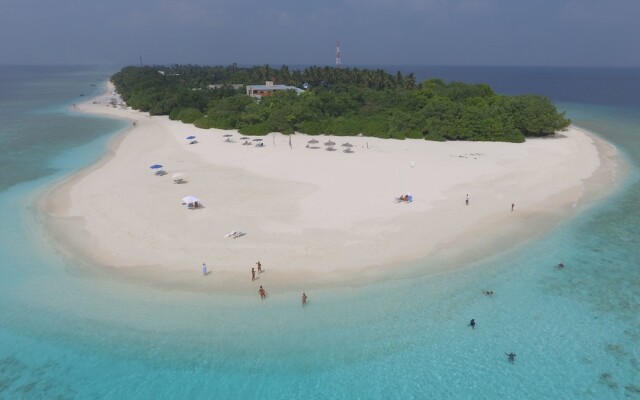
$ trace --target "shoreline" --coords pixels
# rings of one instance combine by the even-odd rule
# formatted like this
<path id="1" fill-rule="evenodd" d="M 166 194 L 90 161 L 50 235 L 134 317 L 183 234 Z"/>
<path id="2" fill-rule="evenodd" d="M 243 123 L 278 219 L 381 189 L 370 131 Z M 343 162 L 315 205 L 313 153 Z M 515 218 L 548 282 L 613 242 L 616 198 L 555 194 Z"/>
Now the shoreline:
<path id="1" fill-rule="evenodd" d="M 294 148 L 289 148 L 287 136 L 272 133 L 264 137 L 265 148 L 223 142 L 223 133 L 240 137 L 235 131 L 203 130 L 161 117 L 148 117 L 144 113 L 99 105 L 111 95 L 105 94 L 80 104 L 76 111 L 107 115 L 138 123 L 115 136 L 104 156 L 93 165 L 61 181 L 43 195 L 39 205 L 45 214 L 45 227 L 60 252 L 88 263 L 112 267 L 114 274 L 173 288 L 231 290 L 248 286 L 250 268 L 260 259 L 267 273 L 253 284 L 264 283 L 277 290 L 298 287 L 364 284 L 407 272 L 407 266 L 429 257 L 455 260 L 437 269 L 444 270 L 482 254 L 500 252 L 540 236 L 613 190 L 623 163 L 615 148 L 598 136 L 572 126 L 570 138 L 560 132 L 559 137 L 528 139 L 528 145 L 478 142 L 453 142 L 439 143 L 413 140 L 395 141 L 374 138 L 322 136 L 317 139 L 354 142 L 354 154 L 302 148 L 309 136 L 293 134 Z M 193 211 L 184 210 L 178 200 L 192 190 L 202 197 L 206 208 Z M 156 178 L 147 168 L 156 158 L 166 160 L 168 175 Z M 151 211 L 142 215 L 122 198 L 127 192 Z M 393 196 L 411 190 L 415 198 L 412 204 L 393 204 Z M 202 260 L 213 270 L 213 277 L 196 280 Z M 530 155 L 550 158 L 532 167 L 517 158 Z M 173 172 L 185 173 L 190 183 L 175 186 L 170 182 Z M 225 240 L 223 234 L 232 230 L 247 230 L 246 237 Z M 184 137 L 194 133 L 201 143 L 186 146 Z M 517 175 L 541 174 L 534 179 L 519 179 Z M 471 206 L 463 205 L 466 192 L 471 194 Z M 181 223 L 196 231 L 194 235 L 178 227 Z M 569 177 L 551 170 L 562 167 Z M 137 158 L 145 159 L 138 165 L 129 165 Z M 176 228 L 177 233 L 156 233 Z M 510 203 L 517 203 L 513 213 L 509 210 Z M 136 246 L 134 255 L 126 248 Z M 557 158 L 559 152 L 570 160 Z M 566 144 L 570 141 L 581 153 Z M 515 193 L 507 199 L 507 189 Z M 443 168 L 434 176 L 433 169 Z"/>

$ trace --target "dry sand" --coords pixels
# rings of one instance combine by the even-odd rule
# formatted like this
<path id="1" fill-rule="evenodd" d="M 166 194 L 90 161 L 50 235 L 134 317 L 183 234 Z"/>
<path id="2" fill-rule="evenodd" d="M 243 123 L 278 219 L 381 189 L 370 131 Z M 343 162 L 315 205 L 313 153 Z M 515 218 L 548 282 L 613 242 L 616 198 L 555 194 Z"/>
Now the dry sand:
<path id="1" fill-rule="evenodd" d="M 497 241 L 509 237 L 523 240 L 534 233 L 547 230 L 586 201 L 589 188 L 596 188 L 598 193 L 613 186 L 619 165 L 617 152 L 611 145 L 575 127 L 552 138 L 532 139 L 523 144 L 470 142 L 439 143 L 420 140 L 385 140 L 373 138 L 321 136 L 319 148 L 306 148 L 310 136 L 270 134 L 263 138 L 264 147 L 244 146 L 237 131 L 203 130 L 163 117 L 152 117 L 140 112 L 107 106 L 111 92 L 76 107 L 79 111 L 128 118 L 135 126 L 114 140 L 107 155 L 100 162 L 70 178 L 49 192 L 42 203 L 59 244 L 102 265 L 145 271 L 163 271 L 166 279 L 194 279 L 203 261 L 220 277 L 226 277 L 229 282 L 248 279 L 250 269 L 259 259 L 268 272 L 285 280 L 320 280 L 371 271 L 384 271 L 445 250 L 462 253 L 476 243 Z M 180 201 L 189 194 L 199 197 L 205 207 L 189 211 Z M 409 191 L 414 199 L 411 204 L 395 203 L 394 198 Z M 158 163 L 164 166 L 168 175 L 156 176 L 148 166 Z M 172 174 L 183 173 L 188 183 L 173 184 Z M 238 239 L 225 238 L 225 234 L 235 230 L 247 233 Z M 337 143 L 336 151 L 327 151 L 322 144 L 330 139 Z M 354 145 L 353 153 L 345 153 L 341 144 L 347 141 Z M 197 135 L 198 144 L 188 144 L 188 135 Z M 233 134 L 232 143 L 224 142 L 224 134 Z M 467 193 L 471 204 L 464 205 Z"/>

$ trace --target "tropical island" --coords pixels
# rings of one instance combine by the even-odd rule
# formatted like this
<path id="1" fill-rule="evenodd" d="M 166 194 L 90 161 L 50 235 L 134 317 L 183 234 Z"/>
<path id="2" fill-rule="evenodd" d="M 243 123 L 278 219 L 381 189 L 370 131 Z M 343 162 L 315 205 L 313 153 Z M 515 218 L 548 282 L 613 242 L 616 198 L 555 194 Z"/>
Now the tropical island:
<path id="1" fill-rule="evenodd" d="M 234 64 L 229 66 L 200 66 L 188 65 L 137 67 L 126 67 L 111 77 L 116 89 L 128 106 L 153 115 L 169 115 L 170 119 L 192 124 L 199 128 L 234 129 L 245 135 L 265 135 L 272 132 L 287 134 L 298 132 L 311 135 L 362 136 L 402 139 L 408 138 L 438 141 L 473 141 L 524 142 L 527 137 L 553 135 L 571 125 L 564 113 L 558 112 L 551 99 L 538 95 L 507 96 L 496 94 L 487 84 L 447 83 L 440 79 L 430 79 L 417 84 L 413 74 L 390 74 L 381 69 L 373 70 L 352 68 L 310 67 L 300 70 L 291 70 L 285 65 L 276 70 L 267 65 L 241 68 Z M 261 96 L 253 96 L 246 87 L 264 82 L 271 87 L 275 81 L 282 88 L 291 90 L 273 90 Z"/>

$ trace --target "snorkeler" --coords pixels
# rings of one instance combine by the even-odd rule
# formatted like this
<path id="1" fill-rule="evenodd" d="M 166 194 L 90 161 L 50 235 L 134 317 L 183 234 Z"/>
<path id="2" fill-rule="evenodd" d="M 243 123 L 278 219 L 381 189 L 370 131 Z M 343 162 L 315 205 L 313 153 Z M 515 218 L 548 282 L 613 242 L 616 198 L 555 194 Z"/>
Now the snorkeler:
<path id="1" fill-rule="evenodd" d="M 508 360 L 509 362 L 514 363 L 515 361 L 516 354 L 512 352 L 510 353 L 505 353 L 506 356 L 507 354 Z"/>

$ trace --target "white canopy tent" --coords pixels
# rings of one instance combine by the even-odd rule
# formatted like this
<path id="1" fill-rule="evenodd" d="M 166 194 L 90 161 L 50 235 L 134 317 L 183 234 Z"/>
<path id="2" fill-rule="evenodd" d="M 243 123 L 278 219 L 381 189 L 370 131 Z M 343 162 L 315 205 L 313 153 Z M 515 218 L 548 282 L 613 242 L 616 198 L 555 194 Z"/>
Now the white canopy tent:
<path id="1" fill-rule="evenodd" d="M 172 176 L 173 183 L 181 183 L 185 182 L 185 178 L 184 178 L 183 174 L 177 173 Z"/>
<path id="2" fill-rule="evenodd" d="M 193 209 L 200 208 L 202 205 L 200 199 L 195 196 L 191 195 L 182 198 L 182 202 L 186 205 L 188 209 Z"/>

